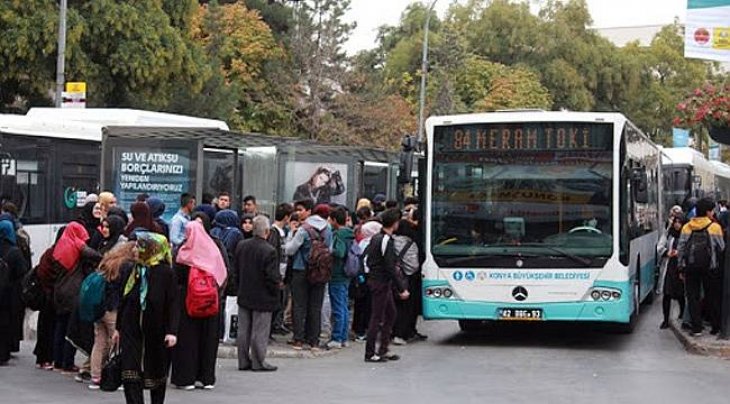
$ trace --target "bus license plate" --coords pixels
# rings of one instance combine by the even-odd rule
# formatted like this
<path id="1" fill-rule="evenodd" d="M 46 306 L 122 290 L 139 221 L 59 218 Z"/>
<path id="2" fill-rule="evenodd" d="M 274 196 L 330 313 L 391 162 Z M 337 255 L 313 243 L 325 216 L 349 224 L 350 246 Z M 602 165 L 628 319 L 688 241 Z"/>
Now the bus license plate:
<path id="1" fill-rule="evenodd" d="M 538 321 L 543 320 L 543 313 L 542 309 L 536 309 L 510 308 L 503 308 L 499 310 L 499 316 L 500 320 L 528 321 Z"/>

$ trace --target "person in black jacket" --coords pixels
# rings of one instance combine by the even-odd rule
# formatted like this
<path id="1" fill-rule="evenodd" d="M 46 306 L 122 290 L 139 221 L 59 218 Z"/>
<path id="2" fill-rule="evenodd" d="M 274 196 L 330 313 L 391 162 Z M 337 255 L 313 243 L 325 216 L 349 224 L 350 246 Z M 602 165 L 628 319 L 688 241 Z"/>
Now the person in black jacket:
<path id="1" fill-rule="evenodd" d="M 238 288 L 239 322 L 237 339 L 239 370 L 266 371 L 274 371 L 278 368 L 265 362 L 265 358 L 270 331 L 272 312 L 278 309 L 280 304 L 279 294 L 283 286 L 278 264 L 277 251 L 267 240 L 270 230 L 268 218 L 260 215 L 253 219 L 253 238 L 239 243 L 234 258 L 234 265 L 239 287 Z"/>
<path id="2" fill-rule="evenodd" d="M 280 275 L 285 279 L 289 259 L 285 252 L 285 246 L 287 234 L 286 231 L 293 209 L 292 204 L 284 203 L 277 206 L 275 213 L 275 220 L 272 226 L 268 237 L 268 241 L 277 251 L 278 266 Z M 276 333 L 282 335 L 287 335 L 289 331 L 284 324 L 284 309 L 287 305 L 288 301 L 288 292 L 283 288 L 280 292 L 280 306 L 272 315 L 272 334 Z"/>
<path id="3" fill-rule="evenodd" d="M 396 315 L 396 310 L 393 289 L 397 290 L 399 297 L 404 300 L 410 296 L 404 281 L 397 275 L 396 266 L 397 257 L 392 236 L 397 231 L 401 214 L 398 209 L 390 209 L 385 211 L 381 217 L 383 227 L 381 233 L 373 237 L 365 253 L 369 272 L 368 286 L 371 292 L 371 315 L 368 329 L 365 356 L 365 362 L 385 362 L 398 360 L 399 356 L 389 352 L 390 338 Z M 380 334 L 380 347 L 377 355 L 375 351 L 377 335 Z"/>
<path id="4" fill-rule="evenodd" d="M 6 366 L 9 360 L 11 351 L 15 351 L 22 336 L 17 333 L 18 327 L 17 322 L 19 318 L 18 313 L 24 309 L 20 300 L 21 281 L 27 270 L 27 264 L 20 249 L 16 245 L 15 231 L 12 222 L 3 219 L 0 223 L 0 252 L 4 265 L 0 266 L 0 303 L 0 366 Z"/>

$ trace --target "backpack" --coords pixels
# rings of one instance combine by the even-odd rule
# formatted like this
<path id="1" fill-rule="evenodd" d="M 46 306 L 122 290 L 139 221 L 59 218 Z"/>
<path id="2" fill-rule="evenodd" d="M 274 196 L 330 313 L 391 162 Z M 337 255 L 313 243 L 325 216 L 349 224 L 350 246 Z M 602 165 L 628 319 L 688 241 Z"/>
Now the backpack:
<path id="1" fill-rule="evenodd" d="M 307 261 L 306 276 L 310 284 L 325 284 L 330 281 L 333 264 L 333 257 L 331 252 L 325 241 L 322 232 L 318 232 L 310 226 L 303 226 L 310 238 L 311 246 Z"/>
<path id="2" fill-rule="evenodd" d="M 364 273 L 363 250 L 357 242 L 353 241 L 350 246 L 346 259 L 344 269 L 345 275 L 349 278 L 353 278 L 362 273 Z"/>
<path id="3" fill-rule="evenodd" d="M 399 251 L 396 263 L 396 269 L 400 272 L 407 276 L 412 275 L 418 271 L 418 264 L 417 251 L 415 257 L 415 266 L 413 261 L 414 257 L 411 253 L 407 260 L 406 258 L 415 242 L 407 238 L 399 240 L 398 236 L 394 236 L 394 243 L 397 248 L 402 241 L 404 244 L 400 246 L 400 250 L 396 249 L 396 251 Z"/>
<path id="4" fill-rule="evenodd" d="M 187 291 L 185 302 L 186 310 L 188 315 L 193 318 L 207 318 L 215 316 L 219 313 L 219 297 L 218 286 L 214 276 L 206 271 L 191 265 L 189 272 Z"/>
<path id="5" fill-rule="evenodd" d="M 46 299 L 46 295 L 41 282 L 38 272 L 38 265 L 29 271 L 23 278 L 22 283 L 21 298 L 27 308 L 34 311 L 39 311 L 44 306 Z"/>
<path id="6" fill-rule="evenodd" d="M 712 261 L 712 251 L 711 238 L 708 229 L 712 223 L 699 230 L 693 230 L 687 242 L 686 251 L 687 251 L 686 266 L 695 269 L 709 269 Z"/>
<path id="7" fill-rule="evenodd" d="M 71 272 L 67 273 L 64 271 L 58 275 L 62 277 L 55 283 L 53 297 L 54 306 L 57 314 L 62 314 L 71 313 L 78 305 L 79 294 L 81 286 L 86 277 L 79 263 Z"/>
<path id="8" fill-rule="evenodd" d="M 107 281 L 101 273 L 95 271 L 85 278 L 81 286 L 79 298 L 79 315 L 81 320 L 85 322 L 97 322 L 104 314 L 104 304 Z"/>

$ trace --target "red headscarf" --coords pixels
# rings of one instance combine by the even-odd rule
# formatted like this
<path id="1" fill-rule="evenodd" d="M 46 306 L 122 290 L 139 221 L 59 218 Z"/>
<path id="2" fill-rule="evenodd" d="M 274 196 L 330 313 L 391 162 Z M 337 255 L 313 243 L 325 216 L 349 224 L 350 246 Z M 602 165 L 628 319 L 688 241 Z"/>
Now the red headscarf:
<path id="1" fill-rule="evenodd" d="M 211 274 L 216 280 L 219 286 L 222 286 L 226 279 L 227 275 L 227 270 L 219 248 L 205 230 L 202 223 L 196 220 L 191 220 L 185 227 L 185 233 L 186 239 L 184 243 L 178 251 L 176 261 L 177 263 L 201 269 Z"/>
<path id="2" fill-rule="evenodd" d="M 86 241 L 90 238 L 86 229 L 79 222 L 70 222 L 66 227 L 63 233 L 56 244 L 53 251 L 53 258 L 63 266 L 68 271 L 73 270 L 79 262 L 82 251 L 86 245 Z"/>

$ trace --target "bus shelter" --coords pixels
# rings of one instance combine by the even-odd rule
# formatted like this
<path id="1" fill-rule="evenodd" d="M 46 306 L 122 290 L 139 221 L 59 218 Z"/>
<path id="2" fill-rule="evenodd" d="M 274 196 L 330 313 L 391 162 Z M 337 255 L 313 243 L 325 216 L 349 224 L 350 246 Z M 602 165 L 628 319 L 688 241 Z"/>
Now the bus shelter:
<path id="1" fill-rule="evenodd" d="M 234 207 L 240 208 L 245 195 L 255 195 L 261 212 L 272 213 L 278 203 L 310 198 L 319 203 L 335 203 L 353 207 L 359 197 L 373 197 L 379 193 L 391 199 L 396 196 L 397 154 L 376 149 L 324 145 L 307 140 L 234 132 L 212 128 L 150 128 L 110 126 L 103 129 L 102 148 L 102 177 L 101 188 L 114 192 L 123 208 L 128 209 L 139 193 L 146 193 L 161 198 L 166 204 L 165 218 L 170 219 L 179 206 L 179 196 L 184 192 L 194 193 L 199 199 L 205 192 L 214 196 L 225 191 L 231 195 Z"/>

